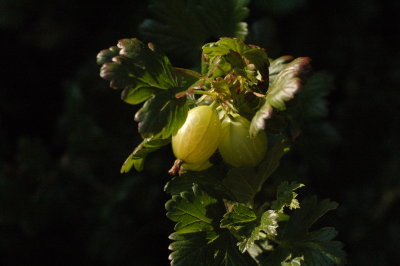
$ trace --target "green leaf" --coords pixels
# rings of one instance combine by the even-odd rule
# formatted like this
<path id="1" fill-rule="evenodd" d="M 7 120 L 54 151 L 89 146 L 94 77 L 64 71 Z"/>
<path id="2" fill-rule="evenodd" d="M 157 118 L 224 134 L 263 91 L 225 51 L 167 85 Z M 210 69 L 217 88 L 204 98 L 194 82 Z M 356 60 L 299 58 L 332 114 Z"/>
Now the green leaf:
<path id="1" fill-rule="evenodd" d="M 213 231 L 213 226 L 212 224 L 213 220 L 210 216 L 209 212 L 218 212 L 219 208 L 218 207 L 217 200 L 213 198 L 201 190 L 197 185 L 193 185 L 192 192 L 182 192 L 179 196 L 175 195 L 166 203 L 167 217 L 171 220 L 178 223 L 175 226 L 175 231 L 181 234 L 203 231 Z"/>
<path id="2" fill-rule="evenodd" d="M 106 63 L 110 63 L 112 62 L 112 58 L 118 55 L 121 49 L 116 46 L 112 46 L 108 49 L 105 49 L 99 52 L 96 59 L 97 64 L 102 65 Z"/>
<path id="3" fill-rule="evenodd" d="M 244 56 L 244 54 L 250 50 L 254 49 L 245 44 L 243 40 L 241 40 L 233 38 L 222 37 L 219 41 L 212 43 L 208 43 L 203 46 L 203 54 L 207 56 L 220 56 L 227 55 L 233 51 L 234 52 L 238 53 L 240 55 Z"/>
<path id="4" fill-rule="evenodd" d="M 277 234 L 276 231 L 278 227 L 278 221 L 277 223 L 278 214 L 272 210 L 268 210 L 262 214 L 261 218 L 258 225 L 254 223 L 250 224 L 247 229 L 251 227 L 250 233 L 243 240 L 239 242 L 239 249 L 243 252 L 249 249 L 254 245 L 255 241 L 266 237 L 262 232 L 271 237 L 275 236 Z"/>
<path id="5" fill-rule="evenodd" d="M 304 237 L 307 233 L 309 228 L 321 217 L 329 211 L 337 208 L 338 204 L 328 199 L 323 200 L 319 202 L 315 196 L 313 197 L 304 199 L 301 203 L 301 208 L 296 210 L 292 215 L 285 229 L 283 237 L 286 239 L 294 239 Z"/>
<path id="6" fill-rule="evenodd" d="M 278 199 L 273 202 L 272 203 L 271 208 L 281 213 L 283 212 L 284 208 L 284 207 L 288 207 L 289 209 L 293 209 L 300 208 L 300 204 L 296 198 L 298 194 L 293 191 L 304 186 L 304 184 L 293 182 L 289 183 L 288 181 L 284 181 L 278 186 L 277 191 L 277 198 Z"/>
<path id="7" fill-rule="evenodd" d="M 262 77 L 258 81 L 268 81 L 268 73 L 269 59 L 265 50 L 257 46 L 245 44 L 242 40 L 231 38 L 220 38 L 220 40 L 214 43 L 209 43 L 203 46 L 203 55 L 206 61 L 205 63 L 209 65 L 207 69 L 214 69 L 213 65 L 218 62 L 218 64 L 225 64 L 226 60 L 231 66 L 231 68 L 238 68 L 237 71 L 240 69 L 244 69 L 246 65 L 252 64 Z M 244 73 L 240 74 L 251 79 L 251 75 L 256 75 L 256 72 L 252 71 L 251 74 Z M 222 55 L 225 60 L 221 60 Z M 228 69 L 225 65 L 225 67 L 218 67 Z M 225 75 L 228 73 L 220 73 Z"/>
<path id="8" fill-rule="evenodd" d="M 188 113 L 188 108 L 185 97 L 179 98 L 175 98 L 175 91 L 166 91 L 153 96 L 145 102 L 141 109 L 135 114 L 135 121 L 140 123 L 138 125 L 138 130 L 142 137 L 147 138 L 159 136 L 162 138 L 167 138 L 176 133 L 185 121 Z"/>
<path id="9" fill-rule="evenodd" d="M 151 97 L 152 95 L 156 93 L 157 89 L 152 87 L 135 87 L 137 88 L 127 90 L 123 90 L 121 94 L 121 99 L 128 103 L 133 105 L 141 103 L 145 101 Z"/>
<path id="10" fill-rule="evenodd" d="M 312 120 L 319 119 L 324 117 L 328 114 L 328 110 L 326 96 L 327 98 L 328 93 L 334 89 L 333 80 L 333 75 L 329 73 L 325 72 L 317 72 L 308 78 L 297 97 L 298 106 L 294 106 L 295 108 L 291 114 L 297 112 L 301 114 L 296 116 L 299 121 L 300 119 L 307 120 Z"/>
<path id="11" fill-rule="evenodd" d="M 222 181 L 226 188 L 230 190 L 233 195 L 235 200 L 242 203 L 248 203 L 252 202 L 257 191 L 256 177 L 256 173 L 254 169 L 249 167 L 244 167 L 242 168 L 231 168 L 228 172 L 226 178 Z"/>
<path id="12" fill-rule="evenodd" d="M 285 68 L 288 63 L 293 60 L 293 57 L 291 56 L 282 56 L 274 60 L 270 59 L 269 70 L 269 79 L 270 87 L 272 84 L 275 80 L 278 74 Z"/>
<path id="13" fill-rule="evenodd" d="M 247 254 L 241 254 L 236 245 L 236 241 L 229 232 L 223 231 L 218 235 L 213 231 L 211 232 L 201 232 L 185 234 L 181 234 L 175 233 L 171 234 L 169 238 L 174 241 L 169 247 L 172 252 L 169 257 L 171 261 L 171 265 L 178 266 L 188 266 L 186 265 L 195 266 L 255 266 L 257 265 L 253 259 Z"/>
<path id="14" fill-rule="evenodd" d="M 233 207 L 231 212 L 226 213 L 221 221 L 221 228 L 226 228 L 240 226 L 244 225 L 247 223 L 251 222 L 256 221 L 257 217 L 253 210 L 250 208 L 244 205 L 240 204 L 235 204 Z"/>
<path id="15" fill-rule="evenodd" d="M 139 30 L 142 35 L 148 40 L 150 40 L 163 47 L 167 53 L 186 58 L 192 63 L 200 53 L 200 47 L 208 40 L 212 38 L 216 39 L 222 36 L 236 37 L 244 39 L 247 34 L 247 24 L 243 21 L 247 16 L 249 11 L 246 7 L 250 0 L 229 0 L 223 1 L 201 0 L 174 0 L 170 1 L 156 0 L 152 0 L 149 9 L 155 19 L 147 19 L 140 25 Z"/>
<path id="16" fill-rule="evenodd" d="M 259 192 L 265 182 L 274 172 L 278 167 L 280 163 L 281 158 L 290 150 L 290 145 L 287 139 L 280 139 L 268 150 L 264 160 L 260 164 L 260 166 L 257 173 L 255 182 L 256 186 L 256 191 Z"/>
<path id="17" fill-rule="evenodd" d="M 277 222 L 278 214 L 273 210 L 269 210 L 265 212 L 261 215 L 260 229 L 268 235 L 271 236 L 273 236 L 277 234 L 278 223 Z"/>
<path id="18" fill-rule="evenodd" d="M 250 128 L 250 132 L 251 136 L 255 136 L 259 131 L 265 129 L 265 120 L 270 118 L 274 109 L 281 110 L 281 111 L 286 109 L 285 103 L 294 97 L 295 93 L 299 90 L 302 85 L 304 76 L 309 72 L 310 64 L 310 58 L 304 57 L 299 57 L 282 67 L 281 66 L 284 60 L 280 60 L 280 64 L 273 65 L 274 69 L 271 71 L 280 71 L 273 79 L 273 81 L 269 88 L 265 97 L 265 102 L 253 117 Z"/>
<path id="19" fill-rule="evenodd" d="M 299 257 L 292 258 L 292 256 L 290 255 L 283 261 L 282 261 L 280 265 L 283 266 L 299 266 L 304 265 L 304 258 L 303 256 Z"/>
<path id="20" fill-rule="evenodd" d="M 341 242 L 331 240 L 337 236 L 337 231 L 331 227 L 325 227 L 316 231 L 309 233 L 307 237 L 304 241 L 302 247 L 304 255 L 304 265 L 312 266 L 315 261 L 321 265 L 336 265 L 344 263 L 345 255 L 344 251 L 342 250 L 343 246 Z"/>
<path id="21" fill-rule="evenodd" d="M 247 233 L 243 239 L 238 243 L 239 248 L 241 252 L 245 252 L 245 251 L 250 249 L 254 245 L 255 241 L 260 239 L 265 236 L 261 235 L 261 231 L 265 229 L 271 231 L 270 229 L 278 227 L 277 226 L 277 222 L 276 220 L 277 214 L 269 211 L 265 213 L 264 214 L 260 224 L 254 223 L 248 225 L 246 229 Z"/>
<path id="22" fill-rule="evenodd" d="M 182 87 L 186 88 L 195 83 L 204 76 L 201 75 L 201 74 L 193 70 L 181 68 L 177 68 L 176 66 L 175 70 L 180 77 L 181 78 L 181 82 L 180 82 Z"/>
<path id="23" fill-rule="evenodd" d="M 345 261 L 345 254 L 342 243 L 332 240 L 336 237 L 337 232 L 334 228 L 326 227 L 315 231 L 309 232 L 310 227 L 322 216 L 327 212 L 337 207 L 337 203 L 331 201 L 327 199 L 319 202 L 316 197 L 305 198 L 301 203 L 301 208 L 294 211 L 290 218 L 290 220 L 279 227 L 276 239 L 281 245 L 268 255 L 268 257 L 262 263 L 266 265 L 279 265 L 282 260 L 291 256 L 295 258 L 300 257 L 304 258 L 301 264 L 310 266 L 315 265 L 321 265 L 323 266 L 343 264 Z"/>
<path id="24" fill-rule="evenodd" d="M 147 155 L 154 151 L 159 149 L 164 146 L 170 143 L 170 139 L 153 139 L 149 138 L 151 139 L 146 139 L 134 149 L 134 150 L 129 156 L 124 163 L 121 168 L 121 173 L 126 173 L 130 171 L 132 167 L 133 165 L 137 171 L 142 171 L 144 166 L 144 161 Z"/>
<path id="25" fill-rule="evenodd" d="M 304 72 L 309 71 L 310 58 L 304 57 L 300 57 L 287 64 L 279 73 L 276 77 L 268 91 L 266 97 L 266 102 L 275 108 L 279 110 L 285 110 L 285 102 L 293 98 L 295 93 L 301 88 L 302 82 L 301 75 L 304 75 Z"/>
<path id="26" fill-rule="evenodd" d="M 146 45 L 136 38 L 131 39 L 123 39 L 118 42 L 117 46 L 113 46 L 107 50 L 101 51 L 97 57 L 97 62 L 101 65 L 100 76 L 105 79 L 110 81 L 110 87 L 117 89 L 123 89 L 122 99 L 131 104 L 136 104 L 144 101 L 159 91 L 181 86 L 180 76 L 172 66 L 167 57 L 155 48 L 152 44 Z"/>
<path id="27" fill-rule="evenodd" d="M 245 205 L 236 203 L 233 206 L 231 211 L 225 214 L 221 222 L 221 228 L 227 228 L 234 232 L 234 234 L 238 236 L 240 240 L 238 244 L 240 251 L 243 252 L 252 248 L 256 240 L 258 240 L 265 236 L 265 234 L 271 237 L 275 236 L 278 225 L 277 221 L 278 215 L 275 211 L 271 210 L 265 211 L 259 218 L 256 214 L 253 209 Z"/>
<path id="28" fill-rule="evenodd" d="M 216 171 L 214 167 L 212 167 L 204 171 L 189 171 L 179 176 L 172 178 L 165 186 L 163 190 L 172 195 L 178 195 L 184 191 L 192 191 L 193 184 L 195 183 L 209 194 L 217 196 L 220 198 L 233 198 L 233 197 L 219 178 L 220 173 Z"/>
<path id="29" fill-rule="evenodd" d="M 214 265 L 214 257 L 213 250 L 210 246 L 210 242 L 213 243 L 218 236 L 213 230 L 208 232 L 199 232 L 187 234 L 182 234 L 174 233 L 169 236 L 170 239 L 174 241 L 174 242 L 170 244 L 169 248 L 172 252 L 169 257 L 171 261 L 171 265 L 178 266 L 194 265 L 197 266 Z"/>
<path id="30" fill-rule="evenodd" d="M 176 232 L 170 235 L 170 239 L 174 241 L 169 247 L 172 252 L 169 257 L 171 261 L 171 265 L 233 265 L 256 265 L 248 254 L 241 254 L 236 246 L 236 239 L 230 234 L 228 230 L 219 228 L 219 221 L 225 211 L 223 204 L 200 189 L 198 185 L 193 185 L 192 191 L 183 192 L 179 195 L 174 195 L 172 199 L 166 203 L 167 215 L 172 221 L 178 222 L 175 227 Z"/>

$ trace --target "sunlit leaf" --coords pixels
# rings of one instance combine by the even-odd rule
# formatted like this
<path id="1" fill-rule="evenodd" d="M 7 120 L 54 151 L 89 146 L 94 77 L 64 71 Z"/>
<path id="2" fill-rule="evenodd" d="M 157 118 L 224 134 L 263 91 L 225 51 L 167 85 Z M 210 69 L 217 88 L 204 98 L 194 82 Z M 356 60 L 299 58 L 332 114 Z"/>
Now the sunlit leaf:
<path id="1" fill-rule="evenodd" d="M 213 198 L 204 192 L 200 190 L 198 186 L 194 184 L 192 192 L 183 192 L 179 195 L 172 196 L 174 197 L 166 203 L 167 217 L 173 221 L 177 222 L 174 229 L 179 233 L 192 233 L 202 231 L 213 231 L 213 217 L 210 217 L 209 213 L 213 208 L 215 213 L 219 211 L 217 199 Z"/>
<path id="2" fill-rule="evenodd" d="M 131 39 L 123 39 L 118 42 L 117 48 L 111 47 L 110 49 L 101 51 L 98 56 L 98 63 L 102 65 L 100 75 L 103 78 L 110 81 L 110 87 L 117 89 L 135 89 L 141 87 L 152 87 L 163 90 L 179 86 L 179 80 L 167 57 L 164 55 L 151 44 L 146 45 L 136 38 Z M 110 62 L 111 56 L 116 54 L 118 50 L 118 55 L 114 56 Z"/>
<path id="3" fill-rule="evenodd" d="M 291 100 L 302 85 L 304 76 L 310 71 L 310 58 L 304 57 L 300 57 L 286 64 L 282 68 L 282 64 L 288 59 L 282 58 L 280 60 L 278 64 L 270 63 L 274 68 L 272 73 L 279 71 L 273 79 L 265 97 L 265 102 L 253 117 L 250 128 L 250 133 L 253 137 L 261 130 L 265 130 L 265 121 L 271 117 L 274 109 L 281 110 L 285 110 L 286 108 L 285 102 Z"/>
<path id="4" fill-rule="evenodd" d="M 278 215 L 275 211 L 269 210 L 263 213 L 259 216 L 249 207 L 242 204 L 234 204 L 231 211 L 225 214 L 221 222 L 221 228 L 227 228 L 235 232 L 240 238 L 238 245 L 241 252 L 244 252 L 249 249 L 254 245 L 255 241 L 261 239 L 265 234 L 271 237 L 275 236 L 277 234 L 276 230 L 278 227 L 277 219 Z"/>
<path id="5" fill-rule="evenodd" d="M 304 186 L 303 184 L 294 182 L 288 183 L 290 182 L 284 181 L 278 186 L 277 191 L 277 198 L 278 199 L 273 202 L 272 203 L 271 208 L 279 212 L 283 212 L 284 207 L 288 207 L 290 209 L 295 209 L 300 207 L 300 205 L 297 199 L 296 198 L 298 194 L 293 191 Z"/>
<path id="6" fill-rule="evenodd" d="M 121 168 L 121 173 L 126 173 L 130 171 L 133 166 L 138 171 L 142 171 L 144 166 L 144 161 L 147 155 L 152 152 L 159 149 L 164 146 L 170 143 L 170 139 L 153 139 L 149 138 L 151 139 L 145 139 L 142 143 L 138 145 L 135 149 L 129 156 L 124 163 Z"/>
<path id="7" fill-rule="evenodd" d="M 265 237 L 262 233 L 264 233 L 270 237 L 277 235 L 276 229 L 278 228 L 278 221 L 277 223 L 278 215 L 274 210 L 268 210 L 262 214 L 261 218 L 258 223 L 259 224 L 254 223 L 250 224 L 246 230 L 250 229 L 248 236 L 242 239 L 239 243 L 239 249 L 243 252 L 249 249 L 254 245 L 255 241 Z"/>
<path id="8" fill-rule="evenodd" d="M 228 62 L 232 68 L 237 68 L 237 70 L 244 69 L 248 65 L 254 65 L 255 71 L 254 73 L 259 73 L 262 78 L 259 78 L 259 81 L 268 82 L 268 72 L 269 60 L 267 54 L 264 49 L 253 45 L 248 45 L 241 40 L 232 38 L 221 38 L 220 40 L 214 43 L 209 43 L 203 46 L 203 55 L 206 59 L 206 64 L 208 64 L 208 69 L 213 69 L 214 64 L 218 63 L 218 66 L 225 63 L 224 60 Z M 242 76 L 247 76 L 249 75 L 241 73 Z M 228 73 L 224 73 L 225 75 Z"/>

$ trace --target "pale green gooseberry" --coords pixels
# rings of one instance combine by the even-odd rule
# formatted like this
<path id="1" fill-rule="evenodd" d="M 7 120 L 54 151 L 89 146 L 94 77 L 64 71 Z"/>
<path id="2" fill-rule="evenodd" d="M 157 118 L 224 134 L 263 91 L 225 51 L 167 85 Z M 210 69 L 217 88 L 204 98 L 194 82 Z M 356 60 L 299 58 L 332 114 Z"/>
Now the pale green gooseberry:
<path id="1" fill-rule="evenodd" d="M 247 119 L 239 115 L 232 116 L 226 116 L 222 122 L 221 133 L 221 138 L 218 149 L 224 161 L 236 167 L 247 166 L 255 166 L 259 164 L 264 157 L 267 149 L 267 137 L 264 131 L 259 132 L 255 137 L 250 137 L 249 131 L 250 123 Z"/>
<path id="2" fill-rule="evenodd" d="M 205 163 L 216 150 L 219 142 L 221 130 L 221 123 L 219 120 L 216 110 L 210 106 L 198 106 L 189 111 L 186 121 L 178 131 L 172 138 L 172 146 L 175 157 L 187 164 L 200 164 Z"/>

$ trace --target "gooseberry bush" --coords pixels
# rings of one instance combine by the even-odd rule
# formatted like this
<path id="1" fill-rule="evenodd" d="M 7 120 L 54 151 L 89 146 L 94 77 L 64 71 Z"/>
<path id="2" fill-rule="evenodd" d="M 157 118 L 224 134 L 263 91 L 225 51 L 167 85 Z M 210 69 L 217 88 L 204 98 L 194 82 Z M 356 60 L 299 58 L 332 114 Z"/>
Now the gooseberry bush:
<path id="1" fill-rule="evenodd" d="M 300 133 L 301 101 L 296 101 L 296 97 L 307 85 L 307 81 L 312 75 L 309 58 L 285 56 L 272 60 L 263 48 L 246 43 L 239 39 L 226 37 L 202 46 L 201 69 L 197 71 L 172 66 L 168 58 L 152 44 L 145 44 L 137 38 L 120 40 L 118 44 L 100 52 L 96 60 L 101 66 L 101 77 L 109 81 L 112 88 L 122 90 L 122 100 L 132 105 L 143 104 L 134 117 L 143 140 L 122 165 L 121 172 L 125 173 L 131 170 L 142 171 L 147 155 L 170 144 L 177 161 L 171 163 L 170 176 L 164 190 L 173 197 L 166 203 L 167 217 L 175 223 L 175 231 L 170 236 L 171 242 L 170 265 L 344 265 L 345 254 L 339 241 L 334 240 L 337 234 L 333 227 L 313 228 L 314 223 L 327 212 L 336 208 L 338 204 L 328 199 L 320 200 L 315 197 L 297 197 L 304 184 L 283 179 L 279 184 L 268 183 L 286 153 L 290 151 Z M 264 196 L 266 187 L 274 190 L 273 197 Z"/>

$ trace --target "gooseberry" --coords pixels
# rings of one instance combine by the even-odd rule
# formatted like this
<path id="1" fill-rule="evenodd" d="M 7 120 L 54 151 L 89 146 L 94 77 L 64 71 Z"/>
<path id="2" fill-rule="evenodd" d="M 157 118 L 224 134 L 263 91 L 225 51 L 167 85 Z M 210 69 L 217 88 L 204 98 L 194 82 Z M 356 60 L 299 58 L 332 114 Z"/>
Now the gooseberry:
<path id="1" fill-rule="evenodd" d="M 206 160 L 206 161 L 198 163 L 191 163 L 193 164 L 184 163 L 183 162 L 182 167 L 184 170 L 197 171 L 202 171 L 207 169 L 212 166 L 212 165 L 209 160 Z"/>
<path id="2" fill-rule="evenodd" d="M 200 164 L 205 163 L 216 150 L 220 139 L 221 125 L 216 110 L 210 106 L 198 106 L 189 111 L 186 121 L 178 131 L 172 138 L 172 146 L 175 157 L 187 164 Z"/>
<path id="3" fill-rule="evenodd" d="M 250 123 L 247 119 L 239 115 L 227 115 L 222 122 L 221 131 L 221 138 L 218 149 L 224 161 L 236 167 L 247 166 L 255 166 L 259 164 L 265 155 L 267 147 L 267 137 L 264 131 L 259 132 L 255 137 L 250 137 L 249 131 Z"/>

